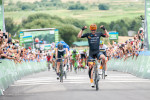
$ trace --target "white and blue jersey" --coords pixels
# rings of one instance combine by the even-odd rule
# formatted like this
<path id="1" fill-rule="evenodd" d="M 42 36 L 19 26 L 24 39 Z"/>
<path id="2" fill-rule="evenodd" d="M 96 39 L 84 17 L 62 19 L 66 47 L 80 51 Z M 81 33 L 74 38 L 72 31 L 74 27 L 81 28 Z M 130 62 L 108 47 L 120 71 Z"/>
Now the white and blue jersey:
<path id="1" fill-rule="evenodd" d="M 56 44 L 56 48 L 58 48 L 58 44 L 61 43 L 63 44 L 63 50 L 60 51 L 65 51 L 66 47 L 67 48 L 69 52 L 70 49 L 69 46 L 63 41 L 61 41 Z"/>

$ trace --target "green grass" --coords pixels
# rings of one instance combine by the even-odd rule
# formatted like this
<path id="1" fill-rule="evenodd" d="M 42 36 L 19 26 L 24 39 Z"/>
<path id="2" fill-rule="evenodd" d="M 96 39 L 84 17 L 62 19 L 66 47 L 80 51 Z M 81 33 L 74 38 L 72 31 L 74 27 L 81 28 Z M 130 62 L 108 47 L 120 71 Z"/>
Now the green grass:
<path id="1" fill-rule="evenodd" d="M 98 1 L 102 2 L 103 1 L 105 4 L 105 2 L 110 6 L 110 10 L 106 11 L 100 11 L 96 5 L 96 7 L 92 7 L 88 10 L 83 10 L 85 11 L 79 10 L 72 11 L 70 10 L 55 10 L 37 11 L 28 11 L 10 12 L 5 12 L 5 17 L 10 17 L 14 19 L 16 23 L 20 23 L 23 19 L 26 19 L 29 15 L 37 13 L 44 13 L 52 15 L 56 15 L 63 18 L 74 18 L 82 20 L 85 20 L 87 23 L 88 24 L 99 22 L 108 22 L 115 21 L 119 19 L 122 19 L 126 17 L 133 19 L 134 18 L 141 15 L 144 15 L 144 2 L 141 2 L 144 0 L 139 0 L 139 2 L 132 2 L 136 0 L 132 0 L 92 0 L 96 2 Z M 86 0 L 84 1 L 88 1 L 90 0 Z M 32 1 L 34 0 L 30 0 Z M 68 0 L 66 0 L 67 2 Z M 70 0 L 68 1 L 72 1 Z"/>
<path id="2" fill-rule="evenodd" d="M 142 10 L 138 12 L 132 11 L 103 11 L 95 10 L 81 11 L 77 11 L 61 10 L 50 10 L 48 11 L 28 11 L 12 12 L 5 12 L 5 17 L 9 17 L 13 18 L 16 23 L 20 23 L 23 19 L 26 19 L 29 15 L 37 13 L 46 13 L 52 15 L 56 15 L 63 18 L 74 18 L 82 20 L 84 20 L 89 24 L 98 22 L 102 21 L 100 22 L 108 22 L 115 21 L 119 19 L 125 18 L 126 17 L 131 18 L 131 19 L 141 15 L 144 14 L 144 10 L 143 12 Z"/>

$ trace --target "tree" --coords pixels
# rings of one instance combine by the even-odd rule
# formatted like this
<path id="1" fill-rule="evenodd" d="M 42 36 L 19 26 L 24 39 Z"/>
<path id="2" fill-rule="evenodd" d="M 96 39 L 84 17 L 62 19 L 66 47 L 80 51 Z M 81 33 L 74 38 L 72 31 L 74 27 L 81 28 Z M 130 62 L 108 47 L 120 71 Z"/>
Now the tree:
<path id="1" fill-rule="evenodd" d="M 73 26 L 68 24 L 69 25 L 65 25 L 59 28 L 57 29 L 59 29 L 59 33 L 62 40 L 63 39 L 69 46 L 73 45 L 71 44 L 76 41 L 78 32 L 79 32 L 79 28 L 78 30 L 77 28 Z"/>
<path id="2" fill-rule="evenodd" d="M 98 6 L 99 10 L 109 10 L 109 6 L 106 4 L 99 4 Z"/>
<path id="3" fill-rule="evenodd" d="M 18 25 L 14 24 L 14 22 L 12 18 L 7 17 L 6 19 L 5 17 L 5 21 L 6 31 L 10 33 L 12 34 L 10 35 L 13 35 L 19 31 L 20 27 L 20 25 L 16 26 Z"/>
<path id="4" fill-rule="evenodd" d="M 128 32 L 127 27 L 123 26 L 125 27 L 122 27 L 119 33 L 120 36 L 128 36 Z"/>

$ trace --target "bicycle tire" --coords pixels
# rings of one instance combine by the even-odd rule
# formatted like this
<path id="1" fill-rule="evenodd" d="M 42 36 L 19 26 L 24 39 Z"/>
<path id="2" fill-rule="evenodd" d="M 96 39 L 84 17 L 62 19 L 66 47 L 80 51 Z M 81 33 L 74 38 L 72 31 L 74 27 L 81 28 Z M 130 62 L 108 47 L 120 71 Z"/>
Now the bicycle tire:
<path id="1" fill-rule="evenodd" d="M 63 67 L 61 63 L 60 66 L 60 82 L 63 82 Z"/>
<path id="2" fill-rule="evenodd" d="M 95 82 L 96 90 L 99 90 L 98 81 L 98 75 L 97 66 L 94 67 L 95 77 Z"/>
<path id="3" fill-rule="evenodd" d="M 103 79 L 105 79 L 105 65 L 103 63 L 102 75 Z"/>
<path id="4" fill-rule="evenodd" d="M 72 62 L 70 65 L 70 72 L 72 72 Z"/>
<path id="5" fill-rule="evenodd" d="M 68 73 L 64 72 L 65 79 L 67 79 L 67 74 Z"/>

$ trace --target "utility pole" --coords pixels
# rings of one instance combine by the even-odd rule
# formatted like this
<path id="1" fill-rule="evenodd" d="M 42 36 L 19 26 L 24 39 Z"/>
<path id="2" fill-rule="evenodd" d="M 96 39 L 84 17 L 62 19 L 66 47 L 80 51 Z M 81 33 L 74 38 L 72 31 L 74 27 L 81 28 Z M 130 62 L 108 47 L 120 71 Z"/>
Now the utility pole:
<path id="1" fill-rule="evenodd" d="M 4 11 L 4 0 L 2 0 L 2 6 L 3 10 L 2 8 L 3 12 L 3 31 L 5 34 L 6 30 L 5 28 L 5 24 Z"/>
<path id="2" fill-rule="evenodd" d="M 149 41 L 148 34 L 148 30 L 147 17 L 147 0 L 145 0 L 145 19 L 141 17 L 142 21 L 142 26 L 144 30 L 144 50 L 147 51 L 149 50 Z"/>

